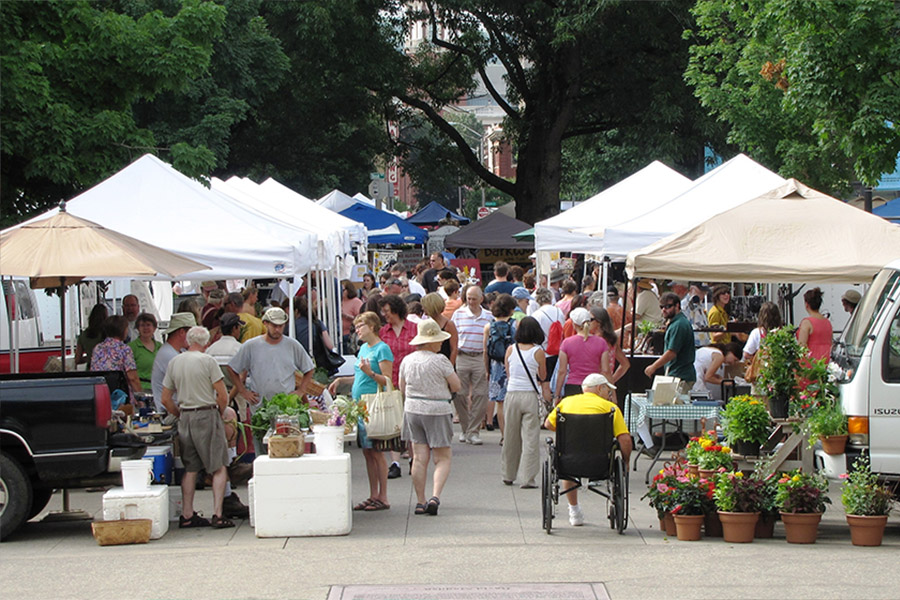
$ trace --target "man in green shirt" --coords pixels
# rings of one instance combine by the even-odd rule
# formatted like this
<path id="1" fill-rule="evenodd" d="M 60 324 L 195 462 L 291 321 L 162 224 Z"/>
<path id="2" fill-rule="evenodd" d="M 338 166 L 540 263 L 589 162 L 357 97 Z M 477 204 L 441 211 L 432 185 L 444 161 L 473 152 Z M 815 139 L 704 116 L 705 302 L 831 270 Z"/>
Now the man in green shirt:
<path id="1" fill-rule="evenodd" d="M 664 343 L 664 354 L 645 369 L 645 374 L 652 378 L 655 372 L 665 364 L 666 370 L 666 375 L 681 379 L 678 392 L 682 394 L 688 393 L 696 379 L 696 372 L 694 367 L 695 351 L 693 329 L 689 320 L 681 311 L 680 300 L 676 294 L 669 292 L 662 295 L 659 305 L 664 318 L 668 321 Z"/>

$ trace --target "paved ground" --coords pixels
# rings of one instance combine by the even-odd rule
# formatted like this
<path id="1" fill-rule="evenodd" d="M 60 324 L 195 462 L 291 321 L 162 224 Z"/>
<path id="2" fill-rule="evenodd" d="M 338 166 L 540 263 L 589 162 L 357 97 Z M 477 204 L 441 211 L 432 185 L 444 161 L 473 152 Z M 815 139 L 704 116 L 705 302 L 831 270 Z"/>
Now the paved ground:
<path id="1" fill-rule="evenodd" d="M 780 522 L 773 540 L 759 540 L 747 545 L 725 544 L 720 538 L 691 543 L 669 539 L 659 532 L 655 512 L 639 499 L 645 489 L 642 472 L 631 474 L 631 520 L 623 537 L 608 529 L 604 500 L 596 495 L 582 500 L 588 522 L 578 529 L 568 526 L 564 505 L 551 536 L 540 528 L 540 491 L 503 486 L 499 473 L 499 432 L 485 433 L 483 447 L 454 444 L 453 470 L 437 517 L 413 516 L 414 497 L 408 475 L 390 482 L 391 510 L 353 515 L 353 530 L 349 536 L 325 538 L 257 539 L 246 521 L 233 530 L 171 530 L 161 539 L 139 546 L 97 547 L 87 523 L 29 523 L 20 535 L 0 546 L 0 573 L 4 598 L 151 598 L 280 598 L 326 600 L 331 586 L 373 584 L 475 584 L 555 582 L 602 583 L 612 600 L 647 598 L 900 598 L 900 521 L 895 510 L 882 548 L 853 548 L 840 506 L 838 486 L 832 482 L 831 496 L 836 503 L 824 516 L 818 543 L 809 547 L 786 544 Z M 353 446 L 353 492 L 357 502 L 368 495 L 362 454 Z M 72 506 L 100 514 L 101 493 L 73 492 Z M 198 492 L 198 508 L 209 510 L 211 493 Z M 56 496 L 49 507 L 58 511 L 62 501 Z M 246 488 L 238 491 L 246 502 Z"/>

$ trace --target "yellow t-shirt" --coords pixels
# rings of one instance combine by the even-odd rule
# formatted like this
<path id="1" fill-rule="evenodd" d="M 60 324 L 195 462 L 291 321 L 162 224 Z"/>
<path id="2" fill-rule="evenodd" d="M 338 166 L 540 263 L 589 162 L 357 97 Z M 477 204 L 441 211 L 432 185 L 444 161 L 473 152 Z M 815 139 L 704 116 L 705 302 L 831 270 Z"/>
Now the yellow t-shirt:
<path id="1" fill-rule="evenodd" d="M 616 437 L 629 432 L 622 413 L 615 404 L 593 393 L 583 393 L 564 398 L 548 416 L 548 421 L 556 428 L 557 412 L 572 414 L 608 414 L 612 408 L 616 409 L 613 421 L 613 432 Z"/>
<path id="2" fill-rule="evenodd" d="M 713 305 L 708 312 L 708 323 L 710 327 L 717 326 L 723 327 L 723 329 L 727 327 L 728 319 L 727 313 L 716 305 Z M 725 344 L 730 343 L 732 338 L 731 334 L 725 334 L 719 342 Z"/>
<path id="3" fill-rule="evenodd" d="M 240 341 L 243 343 L 250 339 L 266 333 L 266 328 L 262 321 L 257 317 L 248 313 L 239 313 L 239 318 L 246 324 L 242 327 L 242 331 Z"/>

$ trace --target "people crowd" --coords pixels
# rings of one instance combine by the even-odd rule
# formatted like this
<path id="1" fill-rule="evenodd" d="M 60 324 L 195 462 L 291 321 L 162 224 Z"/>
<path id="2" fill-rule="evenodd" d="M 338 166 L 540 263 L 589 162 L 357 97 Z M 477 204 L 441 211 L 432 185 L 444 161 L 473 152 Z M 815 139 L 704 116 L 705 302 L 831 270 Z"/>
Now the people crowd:
<path id="1" fill-rule="evenodd" d="M 725 401 L 723 381 L 741 376 L 740 366 L 751 363 L 768 333 L 783 326 L 782 314 L 772 301 L 760 304 L 757 327 L 734 328 L 731 285 L 712 286 L 701 282 L 637 280 L 635 285 L 612 284 L 603 290 L 598 272 L 579 274 L 555 268 L 538 286 L 535 272 L 497 261 L 489 284 L 465 276 L 438 251 L 411 269 L 395 263 L 381 273 L 366 272 L 358 283 L 336 280 L 334 297 L 340 296 L 340 334 L 331 334 L 319 317 L 316 285 L 302 286 L 296 298 L 261 302 L 261 290 L 252 284 L 229 293 L 224 282 L 202 282 L 201 297 L 185 299 L 161 329 L 156 317 L 131 294 L 123 298 L 121 315 L 109 315 L 105 303 L 94 306 L 76 345 L 76 361 L 95 371 L 123 370 L 136 407 L 144 400 L 155 410 L 179 416 L 178 435 L 186 454 L 181 527 L 229 527 L 248 512 L 232 488 L 236 465 L 250 461 L 256 451 L 248 421 L 262 400 L 279 393 L 305 394 L 317 367 L 333 377 L 339 370 L 325 353 L 356 357 L 347 375 L 331 378 L 328 397 L 344 394 L 356 402 L 383 389 L 398 388 L 404 396 L 403 432 L 394 439 L 369 439 L 364 418 L 353 424 L 366 466 L 370 495 L 354 505 L 354 510 L 372 512 L 390 509 L 388 480 L 411 474 L 415 497 L 414 515 L 437 515 L 451 469 L 454 444 L 484 446 L 482 431 L 499 430 L 498 468 L 502 484 L 529 489 L 538 487 L 540 428 L 555 429 L 557 412 L 608 412 L 626 399 L 616 388 L 632 367 L 626 349 L 657 338 L 659 356 L 643 369 L 648 378 L 663 374 L 679 378 L 679 393 Z M 822 310 L 823 292 L 815 287 L 802 295 L 807 313 L 795 335 L 814 359 L 830 356 L 833 326 Z M 204 473 L 210 478 L 215 500 L 211 520 L 194 511 L 193 490 Z M 631 451 L 631 438 L 619 413 L 615 416 L 615 434 L 624 450 Z M 568 494 L 570 524 L 581 525 L 585 517 L 574 492 Z M 861 297 L 851 288 L 841 298 L 845 310 L 852 313 Z M 433 463 L 431 490 L 426 495 L 428 464 Z M 293 306 L 293 329 L 289 329 L 289 308 Z"/>

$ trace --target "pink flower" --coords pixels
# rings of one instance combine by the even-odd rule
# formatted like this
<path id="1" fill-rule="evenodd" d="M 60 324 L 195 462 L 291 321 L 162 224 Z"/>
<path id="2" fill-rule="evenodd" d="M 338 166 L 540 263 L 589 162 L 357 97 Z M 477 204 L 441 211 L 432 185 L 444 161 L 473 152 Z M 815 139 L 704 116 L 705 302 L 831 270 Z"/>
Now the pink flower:
<path id="1" fill-rule="evenodd" d="M 660 483 L 658 484 L 657 485 L 657 490 L 662 493 L 668 492 L 669 488 L 665 483 Z"/>
<path id="2" fill-rule="evenodd" d="M 838 476 L 840 477 L 838 478 L 843 479 L 848 479 L 850 474 L 844 473 Z"/>

